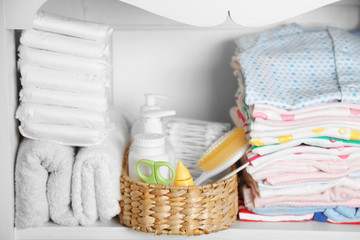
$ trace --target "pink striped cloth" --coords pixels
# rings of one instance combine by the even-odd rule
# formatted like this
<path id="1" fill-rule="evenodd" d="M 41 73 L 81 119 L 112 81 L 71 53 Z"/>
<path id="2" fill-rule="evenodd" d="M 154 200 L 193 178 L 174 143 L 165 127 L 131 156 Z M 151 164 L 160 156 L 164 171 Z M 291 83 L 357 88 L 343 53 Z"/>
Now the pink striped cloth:
<path id="1" fill-rule="evenodd" d="M 316 160 L 294 161 L 277 161 L 253 173 L 252 176 L 256 181 L 264 180 L 265 179 L 288 174 L 305 174 L 309 176 L 314 174 L 318 172 L 327 174 L 323 176 L 336 176 L 336 174 L 341 175 L 346 175 L 350 172 L 354 172 L 358 170 L 360 166 L 360 159 L 349 160 L 345 159 L 340 159 L 338 160 Z M 290 178 L 288 182 L 296 181 L 295 176 Z M 282 176 L 281 179 L 285 179 Z"/>
<path id="2" fill-rule="evenodd" d="M 262 198 L 256 195 L 256 193 L 249 187 L 246 184 L 242 189 L 244 203 L 247 208 L 254 209 L 262 207 L 279 206 L 311 207 L 312 206 L 339 206 L 356 207 L 360 207 L 360 190 L 355 190 L 343 187 L 337 187 L 331 188 L 321 193 L 309 195 L 285 195 L 273 197 L 266 198 Z"/>
<path id="3" fill-rule="evenodd" d="M 229 114 L 230 112 L 230 116 L 233 122 L 236 127 L 240 127 L 244 128 L 247 139 L 249 136 L 249 128 L 250 130 L 249 124 L 249 120 L 245 118 L 244 113 L 245 115 L 244 111 L 240 111 L 238 107 L 236 106 L 235 106 L 231 108 Z"/>
<path id="4" fill-rule="evenodd" d="M 360 105 L 356 104 L 351 104 L 340 102 L 336 102 L 330 103 L 316 105 L 304 108 L 293 110 L 288 110 L 275 107 L 270 105 L 260 104 L 255 104 L 252 114 L 253 118 L 261 118 L 265 120 L 288 121 L 292 121 L 302 119 L 318 117 L 335 117 L 342 116 L 340 117 L 360 116 Z"/>

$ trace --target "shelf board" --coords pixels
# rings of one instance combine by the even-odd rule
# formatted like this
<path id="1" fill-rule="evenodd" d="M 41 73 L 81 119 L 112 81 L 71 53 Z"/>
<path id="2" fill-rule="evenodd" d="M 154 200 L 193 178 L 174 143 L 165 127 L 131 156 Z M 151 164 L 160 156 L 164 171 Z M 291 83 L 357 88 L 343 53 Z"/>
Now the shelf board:
<path id="1" fill-rule="evenodd" d="M 198 0 L 196 1 L 190 0 L 117 0 L 132 5 L 163 17 L 187 24 L 200 27 L 207 27 L 220 25 L 225 21 L 228 16 L 236 23 L 242 26 L 253 27 L 265 26 L 279 22 L 311 11 L 336 2 L 341 2 L 338 4 L 348 4 L 346 3 L 356 4 L 356 0 L 348 0 L 343 3 L 339 0 L 303 0 L 299 1 L 277 0 L 254 0 L 250 1 L 246 0 Z M 44 0 L 4 0 L 6 6 L 5 19 L 7 29 L 23 29 L 30 28 L 32 20 L 39 9 L 50 1 Z M 89 2 L 84 0 L 68 4 L 67 11 L 72 12 L 82 12 L 81 4 Z M 113 0 L 108 2 L 113 5 Z M 103 0 L 100 4 L 104 5 Z"/>
<path id="2" fill-rule="evenodd" d="M 353 239 L 360 240 L 360 229 L 359 225 L 340 225 L 311 221 L 307 222 L 277 223 L 245 222 L 236 221 L 229 229 L 207 235 L 203 235 L 198 239 L 239 239 L 243 240 L 250 239 L 267 239 L 288 240 L 290 235 L 292 240 L 301 239 L 321 239 L 332 240 L 345 239 L 349 240 Z M 16 239 L 36 240 L 65 239 L 143 239 L 152 239 L 155 235 L 151 233 L 146 233 L 138 232 L 119 224 L 118 219 L 114 219 L 106 223 L 99 222 L 93 225 L 86 227 L 62 227 L 53 223 L 47 223 L 40 227 L 36 228 L 31 228 L 19 230 L 15 229 Z M 174 236 L 163 235 L 155 237 L 158 239 L 177 239 L 184 238 L 184 236 Z"/>

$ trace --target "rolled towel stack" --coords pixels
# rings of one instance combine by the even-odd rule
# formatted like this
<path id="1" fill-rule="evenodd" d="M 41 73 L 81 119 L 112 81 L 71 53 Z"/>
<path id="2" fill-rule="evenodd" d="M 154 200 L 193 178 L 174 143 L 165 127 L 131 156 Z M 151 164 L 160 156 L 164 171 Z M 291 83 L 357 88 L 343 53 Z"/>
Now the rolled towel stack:
<path id="1" fill-rule="evenodd" d="M 111 61 L 110 46 L 113 29 L 107 25 L 76 20 L 53 15 L 48 13 L 40 12 L 33 21 L 33 28 L 23 31 L 20 40 L 18 67 L 20 68 L 22 89 L 19 94 L 21 103 L 17 111 L 16 116 L 21 122 L 19 129 L 22 135 L 30 139 L 51 140 L 63 144 L 73 146 L 87 146 L 101 143 L 107 136 L 112 127 L 109 117 L 109 90 L 111 79 Z"/>
<path id="2" fill-rule="evenodd" d="M 120 178 L 122 166 L 122 161 L 126 148 L 129 143 L 129 124 L 123 114 L 118 113 L 113 117 L 115 124 L 115 130 L 111 132 L 107 138 L 100 144 L 92 146 L 80 148 L 76 156 L 73 172 L 72 183 L 72 205 L 75 217 L 81 225 L 89 225 L 94 223 L 99 219 L 102 221 L 107 221 L 118 214 L 120 211 L 119 201 L 121 196 L 120 193 Z"/>
<path id="3" fill-rule="evenodd" d="M 15 206 L 15 223 L 17 228 L 35 227 L 40 226 L 50 219 L 56 223 L 68 226 L 73 226 L 78 224 L 71 208 L 71 184 L 72 172 L 75 156 L 75 151 L 73 147 L 61 145 L 50 141 L 40 140 L 33 140 L 24 138 L 20 145 L 17 156 L 15 172 L 16 197 Z"/>
<path id="4" fill-rule="evenodd" d="M 295 24 L 291 24 L 274 30 L 242 37 L 236 42 L 238 47 L 232 60 L 232 65 L 240 85 L 236 95 L 237 106 L 231 110 L 232 116 L 237 125 L 250 125 L 249 140 L 251 147 L 247 153 L 247 159 L 250 163 L 243 175 L 246 182 L 242 190 L 245 207 L 254 213 L 263 215 L 284 216 L 315 214 L 312 218 L 333 223 L 353 223 L 360 222 L 358 211 L 360 204 L 360 97 L 357 92 L 360 86 L 360 38 L 340 29 L 329 27 L 325 30 L 309 31 Z"/>
<path id="5" fill-rule="evenodd" d="M 18 228 L 37 227 L 50 220 L 58 224 L 68 226 L 94 224 L 97 220 L 108 221 L 120 212 L 119 202 L 120 198 L 120 178 L 125 150 L 129 143 L 129 124 L 123 113 L 112 113 L 111 119 L 115 122 L 115 127 L 101 144 L 80 148 L 76 154 L 75 147 L 68 146 L 45 140 L 34 140 L 25 138 L 21 141 L 17 157 L 15 174 L 16 192 L 16 210 L 15 223 Z"/>

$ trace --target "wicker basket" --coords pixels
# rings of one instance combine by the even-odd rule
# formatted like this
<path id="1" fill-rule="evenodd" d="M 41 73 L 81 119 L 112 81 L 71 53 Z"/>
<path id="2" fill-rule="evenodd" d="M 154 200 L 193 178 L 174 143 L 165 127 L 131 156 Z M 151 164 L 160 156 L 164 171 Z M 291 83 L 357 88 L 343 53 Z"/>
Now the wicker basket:
<path id="1" fill-rule="evenodd" d="M 180 187 L 157 185 L 144 183 L 133 180 L 127 175 L 126 163 L 120 180 L 122 200 L 120 202 L 121 212 L 119 216 L 121 223 L 138 231 L 154 233 L 158 235 L 162 234 L 181 235 L 199 235 L 224 230 L 234 223 L 237 217 L 238 207 L 238 191 L 237 187 L 238 181 L 236 174 L 228 179 L 217 183 L 200 186 Z M 127 163 L 127 153 L 124 162 Z"/>

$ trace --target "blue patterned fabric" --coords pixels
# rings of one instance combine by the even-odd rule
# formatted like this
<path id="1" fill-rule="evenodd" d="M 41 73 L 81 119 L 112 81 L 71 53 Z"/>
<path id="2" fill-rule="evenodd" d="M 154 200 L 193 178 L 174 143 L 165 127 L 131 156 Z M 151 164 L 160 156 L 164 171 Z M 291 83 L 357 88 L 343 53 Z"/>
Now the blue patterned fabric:
<path id="1" fill-rule="evenodd" d="M 360 70 L 360 38 L 343 30 L 334 28 L 317 31 L 309 31 L 296 24 L 292 24 L 281 28 L 242 37 L 237 42 L 239 54 L 237 56 L 245 81 L 245 100 L 248 105 L 259 103 L 267 104 L 286 109 L 295 109 L 323 103 L 335 102 L 339 101 L 355 103 L 360 103 L 360 99 L 356 91 L 360 86 L 359 76 Z"/>
<path id="2" fill-rule="evenodd" d="M 355 35 L 351 34 L 344 30 L 336 28 L 330 28 L 329 26 L 328 30 L 334 42 L 335 60 L 338 79 L 341 90 L 343 102 L 360 103 L 359 99 L 360 95 L 360 37 Z"/>
<path id="3" fill-rule="evenodd" d="M 253 212 L 257 214 L 274 216 L 279 215 L 301 215 L 318 212 L 323 212 L 329 207 L 301 207 L 283 206 L 275 206 L 271 207 L 263 207 L 255 209 L 249 209 Z"/>
<path id="4" fill-rule="evenodd" d="M 342 222 L 347 223 L 356 222 L 360 222 L 360 212 L 359 208 L 355 208 L 340 206 L 338 206 L 338 207 L 326 209 L 323 214 L 330 219 L 335 222 Z"/>

